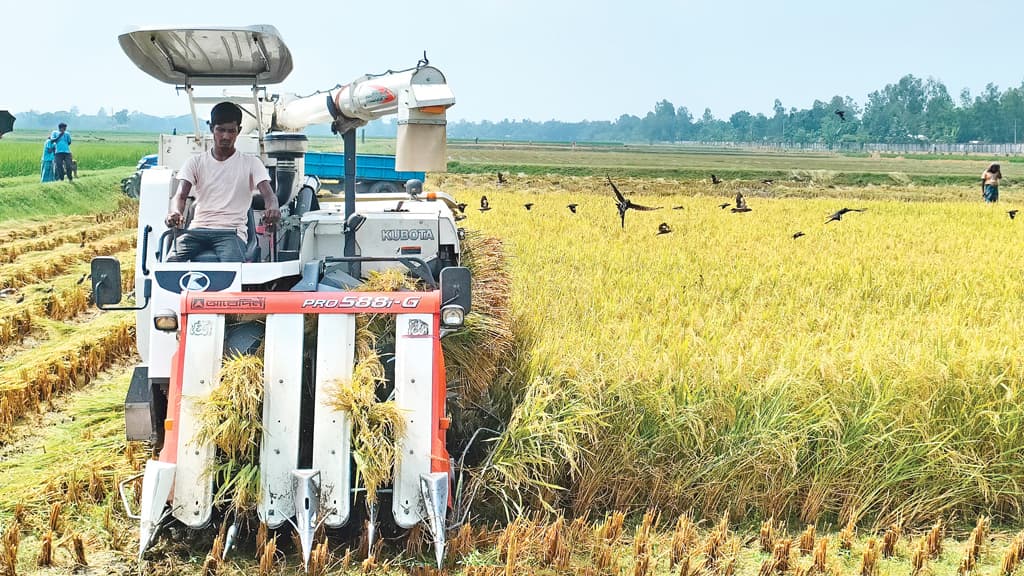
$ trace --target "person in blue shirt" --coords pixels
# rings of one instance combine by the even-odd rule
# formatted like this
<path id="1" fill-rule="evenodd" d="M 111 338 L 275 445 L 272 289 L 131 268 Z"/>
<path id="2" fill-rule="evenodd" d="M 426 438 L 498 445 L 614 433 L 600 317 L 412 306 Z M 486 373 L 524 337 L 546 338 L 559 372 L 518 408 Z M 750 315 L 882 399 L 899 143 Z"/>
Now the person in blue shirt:
<path id="1" fill-rule="evenodd" d="M 55 148 L 55 144 L 51 139 L 47 138 L 44 143 L 41 165 L 41 182 L 50 182 L 55 180 L 54 171 Z"/>
<path id="2" fill-rule="evenodd" d="M 65 175 L 70 183 L 73 179 L 72 157 L 70 148 L 71 142 L 71 136 L 67 129 L 67 124 L 62 122 L 58 126 L 58 131 L 54 131 L 51 135 L 50 139 L 55 145 L 55 156 L 54 160 L 55 176 L 55 180 L 64 180 Z"/>

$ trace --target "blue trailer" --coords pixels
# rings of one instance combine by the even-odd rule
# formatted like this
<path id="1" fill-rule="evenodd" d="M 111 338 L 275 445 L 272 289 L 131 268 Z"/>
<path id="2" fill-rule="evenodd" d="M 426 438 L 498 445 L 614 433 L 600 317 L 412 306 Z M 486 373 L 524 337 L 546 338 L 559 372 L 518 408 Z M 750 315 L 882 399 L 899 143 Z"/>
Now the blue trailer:
<path id="1" fill-rule="evenodd" d="M 425 180 L 425 172 L 407 171 L 400 172 L 395 170 L 395 157 L 390 155 L 366 154 L 357 154 L 356 161 L 357 192 L 380 193 L 393 193 L 403 191 L 406 180 L 413 179 Z M 310 151 L 305 153 L 304 166 L 304 174 L 317 176 L 324 187 L 336 192 L 341 192 L 344 184 L 344 153 Z"/>

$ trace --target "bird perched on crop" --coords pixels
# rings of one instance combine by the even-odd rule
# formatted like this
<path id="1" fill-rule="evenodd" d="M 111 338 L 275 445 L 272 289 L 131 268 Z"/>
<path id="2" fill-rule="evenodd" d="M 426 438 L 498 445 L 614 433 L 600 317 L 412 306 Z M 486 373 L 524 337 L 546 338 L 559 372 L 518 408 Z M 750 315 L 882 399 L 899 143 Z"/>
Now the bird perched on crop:
<path id="1" fill-rule="evenodd" d="M 685 206 L 680 205 L 678 206 L 673 206 L 672 209 L 675 210 L 681 210 L 685 209 Z"/>
<path id="2" fill-rule="evenodd" d="M 616 204 L 620 217 L 622 229 L 624 226 L 624 219 L 627 210 L 632 209 L 643 211 L 651 211 L 660 209 L 660 207 L 649 207 L 636 204 L 625 198 L 621 193 L 613 182 L 607 176 L 608 182 L 612 188 L 616 198 Z"/>
<path id="3" fill-rule="evenodd" d="M 792 236 L 793 239 L 796 239 L 805 235 L 806 234 L 801 231 L 795 232 Z"/>
<path id="4" fill-rule="evenodd" d="M 456 205 L 460 213 L 465 213 L 465 209 L 467 208 L 468 204 L 466 203 L 459 203 Z"/>
<path id="5" fill-rule="evenodd" d="M 53 285 L 48 285 L 48 286 L 38 289 L 43 293 L 52 293 L 54 289 Z"/>
<path id="6" fill-rule="evenodd" d="M 5 298 L 14 294 L 18 291 L 14 288 L 5 288 L 1 290 L 0 291 L 0 298 Z"/>
<path id="7" fill-rule="evenodd" d="M 567 205 L 567 206 L 571 213 L 576 214 L 577 210 L 578 204 L 574 203 L 572 203 Z"/>
<path id="8" fill-rule="evenodd" d="M 454 218 L 455 221 L 457 222 L 463 220 L 467 218 L 467 216 L 463 214 L 456 214 Z"/>
<path id="9" fill-rule="evenodd" d="M 741 192 L 737 192 L 735 203 L 735 207 L 731 208 L 731 212 L 735 213 L 742 212 L 748 212 L 752 210 L 748 206 L 746 200 L 743 196 Z"/>
<path id="10" fill-rule="evenodd" d="M 1010 219 L 1013 220 L 1016 216 L 1019 210 L 1015 209 L 1007 211 L 1007 215 L 1008 214 Z"/>
<path id="11" fill-rule="evenodd" d="M 852 209 L 844 207 L 838 211 L 829 216 L 825 223 L 827 224 L 832 221 L 840 221 L 842 218 L 842 216 L 850 212 L 862 212 L 867 210 L 865 209 Z"/>
<path id="12" fill-rule="evenodd" d="M 760 182 L 765 185 L 772 185 L 774 181 L 773 179 L 764 179 Z"/>
<path id="13" fill-rule="evenodd" d="M 843 110 L 836 110 L 834 113 L 839 117 L 841 121 L 845 122 L 846 121 L 845 116 L 845 111 Z"/>
<path id="14" fill-rule="evenodd" d="M 714 174 L 710 174 L 711 178 L 712 184 L 716 185 L 721 183 L 723 181 Z"/>
<path id="15" fill-rule="evenodd" d="M 479 210 L 482 212 L 487 211 L 491 209 L 489 202 L 486 196 L 482 196 L 480 200 L 480 206 Z"/>
<path id="16" fill-rule="evenodd" d="M 672 232 L 671 227 L 667 223 L 663 222 L 659 224 L 658 229 L 657 235 L 667 234 Z"/>
<path id="17" fill-rule="evenodd" d="M 534 203 L 525 203 L 524 206 L 528 212 L 529 211 L 533 208 Z"/>
<path id="18" fill-rule="evenodd" d="M 719 205 L 717 206 L 721 209 L 724 209 L 732 205 L 730 204 L 732 203 L 726 202 Z"/>
<path id="19" fill-rule="evenodd" d="M 497 183 L 500 185 L 505 183 L 506 181 L 502 173 L 500 171 L 498 172 L 497 173 Z"/>
<path id="20" fill-rule="evenodd" d="M 76 281 L 76 285 L 80 285 L 85 281 L 89 274 L 85 273 Z"/>
<path id="21" fill-rule="evenodd" d="M 16 303 L 22 303 L 25 299 L 25 295 L 23 292 L 22 295 L 21 293 L 16 301 Z"/>

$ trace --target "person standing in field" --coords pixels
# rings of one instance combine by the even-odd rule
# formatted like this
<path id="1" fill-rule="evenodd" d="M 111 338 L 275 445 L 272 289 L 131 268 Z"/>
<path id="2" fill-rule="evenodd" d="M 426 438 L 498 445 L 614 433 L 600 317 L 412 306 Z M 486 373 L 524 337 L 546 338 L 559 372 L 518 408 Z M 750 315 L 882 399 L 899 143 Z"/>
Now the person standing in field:
<path id="1" fill-rule="evenodd" d="M 999 181 L 1002 177 L 999 163 L 992 163 L 982 175 L 982 194 L 985 202 L 994 202 L 998 201 L 998 191 Z"/>
<path id="2" fill-rule="evenodd" d="M 54 172 L 55 144 L 49 137 L 44 141 L 44 145 L 41 163 L 41 183 L 50 182 L 55 180 Z"/>
<path id="3" fill-rule="evenodd" d="M 50 139 L 55 145 L 55 156 L 54 160 L 55 168 L 55 180 L 62 180 L 66 177 L 70 183 L 73 179 L 73 173 L 72 158 L 70 146 L 72 141 L 70 133 L 67 130 L 67 124 L 62 122 L 58 126 L 58 130 L 52 133 Z"/>
<path id="4" fill-rule="evenodd" d="M 192 195 L 195 199 L 195 211 L 186 233 L 177 241 L 175 251 L 166 261 L 171 262 L 189 261 L 202 252 L 212 249 L 220 262 L 244 262 L 247 228 L 247 217 L 254 189 L 259 191 L 264 201 L 263 221 L 271 227 L 281 217 L 277 199 L 270 185 L 268 172 L 258 157 L 241 153 L 235 147 L 242 119 L 242 109 L 230 102 L 221 102 L 212 108 L 210 124 L 214 145 L 210 151 L 191 156 L 178 174 L 179 186 L 171 201 L 170 211 L 165 218 L 165 224 L 170 228 L 182 227 L 187 198 Z"/>

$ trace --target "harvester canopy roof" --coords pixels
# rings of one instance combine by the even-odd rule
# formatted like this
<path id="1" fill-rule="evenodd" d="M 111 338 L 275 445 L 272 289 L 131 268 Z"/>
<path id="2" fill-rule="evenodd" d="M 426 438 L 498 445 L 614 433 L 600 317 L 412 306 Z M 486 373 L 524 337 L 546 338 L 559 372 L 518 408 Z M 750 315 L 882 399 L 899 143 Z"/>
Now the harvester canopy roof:
<path id="1" fill-rule="evenodd" d="M 246 85 L 263 85 L 280 83 L 289 75 L 293 67 L 291 54 L 276 28 L 269 25 L 255 25 L 246 27 L 172 28 L 151 27 L 132 28 L 119 36 L 119 42 L 123 50 L 140 69 L 156 79 L 169 84 L 203 86 Z"/>

